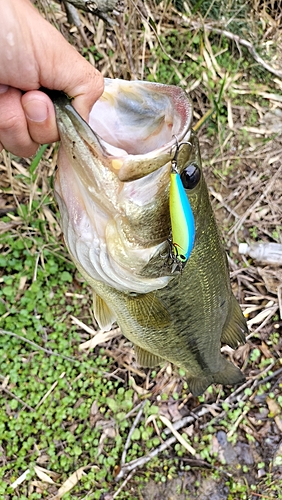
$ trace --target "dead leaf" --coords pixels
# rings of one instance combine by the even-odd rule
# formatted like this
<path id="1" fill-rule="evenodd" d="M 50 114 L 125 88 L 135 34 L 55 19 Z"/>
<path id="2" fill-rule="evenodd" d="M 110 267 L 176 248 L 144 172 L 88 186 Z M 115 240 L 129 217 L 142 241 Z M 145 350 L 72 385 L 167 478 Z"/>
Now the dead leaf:
<path id="1" fill-rule="evenodd" d="M 192 438 L 195 433 L 194 430 L 194 424 L 192 424 L 188 427 L 183 429 L 183 430 L 188 436 L 188 437 Z"/>
<path id="2" fill-rule="evenodd" d="M 179 405 L 179 403 L 180 402 L 172 400 L 174 401 L 172 403 L 171 398 L 168 403 L 168 410 L 172 420 L 174 422 L 181 419 L 182 417 L 182 416 L 178 409 Z"/>
<path id="3" fill-rule="evenodd" d="M 27 279 L 27 276 L 21 276 L 20 279 L 18 290 L 24 290 Z"/>
<path id="4" fill-rule="evenodd" d="M 137 385 L 133 376 L 131 376 L 130 375 L 129 380 L 133 389 L 137 394 L 142 396 L 143 395 L 148 394 L 149 391 L 145 389 L 140 386 Z"/>
<path id="5" fill-rule="evenodd" d="M 111 438 L 111 439 L 115 438 L 116 434 L 116 432 L 114 428 L 112 427 L 107 427 L 103 432 L 100 438 L 98 447 L 97 456 L 98 456 L 102 453 L 104 445 L 104 442 L 106 438 Z"/>
<path id="6" fill-rule="evenodd" d="M 279 415 L 275 416 L 274 420 L 279 431 L 282 433 L 282 420 L 281 416 L 277 416 Z"/>
<path id="7" fill-rule="evenodd" d="M 273 398 L 267 397 L 266 400 L 269 410 L 270 414 L 269 413 L 269 417 L 275 417 L 281 413 L 281 408 L 280 406 Z"/>
<path id="8" fill-rule="evenodd" d="M 79 350 L 92 349 L 93 349 L 99 344 L 107 342 L 107 341 L 120 335 L 121 333 L 120 329 L 118 327 L 117 329 L 106 332 L 102 331 L 97 332 L 94 336 L 94 337 L 87 341 L 79 345 Z"/>
<path id="9" fill-rule="evenodd" d="M 40 479 L 45 483 L 51 484 L 55 484 L 52 478 L 47 474 L 49 471 L 38 466 L 35 466 L 34 469 L 35 472 L 39 478 Z"/>
<path id="10" fill-rule="evenodd" d="M 220 450 L 220 446 L 217 438 L 216 435 L 212 435 L 211 451 L 211 455 L 218 455 Z"/>
<path id="11" fill-rule="evenodd" d="M 90 411 L 90 415 L 89 419 L 90 427 L 93 428 L 96 422 L 100 416 L 98 405 L 96 400 L 92 403 Z"/>
<path id="12" fill-rule="evenodd" d="M 49 455 L 44 453 L 42 454 L 38 457 L 36 461 L 38 465 L 49 463 L 50 459 Z M 53 471 L 52 474 L 54 474 Z M 52 471 L 47 471 L 50 472 Z"/>
<path id="13" fill-rule="evenodd" d="M 0 221 L 0 234 L 5 233 L 13 229 L 13 227 L 14 227 L 20 224 L 20 222 L 13 221 L 9 222 L 5 223 L 7 222 Z"/>
<path id="14" fill-rule="evenodd" d="M 73 489 L 80 480 L 83 475 L 86 475 L 84 471 L 86 467 L 81 467 L 76 471 L 72 474 L 69 477 L 62 485 L 59 489 L 57 493 L 52 499 L 53 500 L 58 500 L 62 498 L 64 494 L 68 492 Z"/>
<path id="15" fill-rule="evenodd" d="M 172 424 L 165 416 L 159 415 L 160 420 L 162 421 L 165 426 L 169 428 L 169 429 L 179 442 L 188 452 L 194 456 L 195 454 L 196 456 L 196 450 L 183 438 L 179 432 L 175 429 L 174 428 Z"/>
<path id="16" fill-rule="evenodd" d="M 280 285 L 281 285 L 282 281 L 282 273 L 281 269 L 275 269 L 275 270 L 268 267 L 264 268 L 258 267 L 257 270 L 259 274 L 262 278 L 264 282 L 266 288 L 270 293 L 277 294 L 277 290 Z"/>
<path id="17" fill-rule="evenodd" d="M 268 350 L 268 346 L 262 341 L 261 344 L 260 349 L 266 358 L 273 358 L 273 356 L 269 349 Z"/>
<path id="18" fill-rule="evenodd" d="M 32 480 L 29 484 L 29 495 L 30 495 L 34 488 L 37 494 L 38 493 L 43 494 L 46 489 L 46 482 L 37 480 Z M 31 487 L 33 487 L 32 489 L 31 491 Z"/>

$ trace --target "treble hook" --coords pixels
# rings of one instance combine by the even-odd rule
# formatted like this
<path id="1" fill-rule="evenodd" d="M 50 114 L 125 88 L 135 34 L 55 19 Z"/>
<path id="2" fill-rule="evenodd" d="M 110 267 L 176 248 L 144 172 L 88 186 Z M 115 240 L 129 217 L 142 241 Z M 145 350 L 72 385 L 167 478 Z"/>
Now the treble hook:
<path id="1" fill-rule="evenodd" d="M 172 160 L 171 161 L 171 171 L 175 173 L 179 173 L 178 171 L 177 164 L 178 156 L 181 146 L 187 144 L 191 146 L 192 148 L 192 143 L 191 143 L 188 141 L 184 141 L 180 143 L 178 143 L 178 140 L 176 136 L 174 135 L 172 136 L 175 138 L 176 144 L 176 148 L 174 156 Z"/>

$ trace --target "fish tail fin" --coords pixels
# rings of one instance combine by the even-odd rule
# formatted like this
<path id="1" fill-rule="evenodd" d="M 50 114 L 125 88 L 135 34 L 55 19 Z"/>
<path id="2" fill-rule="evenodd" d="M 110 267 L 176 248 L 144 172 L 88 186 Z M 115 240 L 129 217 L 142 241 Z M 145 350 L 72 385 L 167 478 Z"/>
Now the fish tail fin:
<path id="1" fill-rule="evenodd" d="M 194 378 L 188 378 L 187 381 L 189 389 L 193 396 L 198 396 L 202 395 L 205 390 L 213 383 L 213 377 L 211 376 L 206 376 L 208 377 Z"/>
<path id="2" fill-rule="evenodd" d="M 222 357 L 221 370 L 211 375 L 205 377 L 197 378 L 190 378 L 187 380 L 189 389 L 194 396 L 200 396 L 210 385 L 214 383 L 226 385 L 235 385 L 244 382 L 245 377 L 239 368 L 234 365 Z"/>
<path id="3" fill-rule="evenodd" d="M 227 360 L 222 356 L 221 369 L 221 370 L 216 373 L 213 374 L 213 381 L 216 383 L 226 385 L 235 385 L 241 383 L 245 381 L 245 377 L 244 375 L 239 368 Z"/>
<path id="4" fill-rule="evenodd" d="M 232 295 L 231 300 L 231 305 L 230 312 L 223 328 L 221 340 L 222 343 L 226 344 L 235 349 L 241 344 L 245 344 L 245 335 L 248 331 L 246 320 L 238 303 L 234 295 Z"/>

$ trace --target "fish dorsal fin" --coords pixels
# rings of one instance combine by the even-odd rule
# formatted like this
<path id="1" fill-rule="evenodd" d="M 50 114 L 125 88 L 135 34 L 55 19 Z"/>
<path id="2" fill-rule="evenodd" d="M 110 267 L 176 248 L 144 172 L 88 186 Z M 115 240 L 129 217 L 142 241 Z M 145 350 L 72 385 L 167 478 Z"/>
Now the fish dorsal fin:
<path id="1" fill-rule="evenodd" d="M 145 367 L 149 367 L 151 368 L 156 366 L 165 361 L 164 359 L 158 356 L 153 354 L 138 346 L 134 345 L 135 353 L 136 353 L 137 363 L 141 366 Z"/>
<path id="2" fill-rule="evenodd" d="M 247 324 L 240 307 L 235 297 L 232 294 L 231 301 L 230 312 L 225 323 L 222 334 L 221 338 L 221 342 L 228 345 L 234 349 L 238 347 L 238 345 L 245 343 L 245 335 L 248 331 Z"/>
<path id="3" fill-rule="evenodd" d="M 112 325 L 116 320 L 116 316 L 101 297 L 95 293 L 93 293 L 93 310 L 95 318 L 99 326 L 102 330 L 108 331 L 110 330 Z"/>
<path id="4" fill-rule="evenodd" d="M 143 327 L 162 328 L 166 326 L 171 322 L 171 318 L 169 313 L 162 302 L 156 297 L 155 292 L 150 292 L 144 295 L 128 296 L 126 302 L 126 306 L 132 317 Z"/>

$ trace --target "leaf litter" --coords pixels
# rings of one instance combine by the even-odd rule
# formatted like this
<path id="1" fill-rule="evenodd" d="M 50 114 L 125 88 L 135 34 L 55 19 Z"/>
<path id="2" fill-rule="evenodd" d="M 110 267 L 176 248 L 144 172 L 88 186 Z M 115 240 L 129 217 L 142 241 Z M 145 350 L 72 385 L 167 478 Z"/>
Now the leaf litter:
<path id="1" fill-rule="evenodd" d="M 250 330 L 247 344 L 234 351 L 224 346 L 224 353 L 244 369 L 247 381 L 236 389 L 213 387 L 198 399 L 188 393 L 184 375 L 169 364 L 154 370 L 144 370 L 135 364 L 133 349 L 116 327 L 110 332 L 97 332 L 91 311 L 91 290 L 82 286 L 78 273 L 73 272 L 73 280 L 65 294 L 66 304 L 81 301 L 77 314 L 63 313 L 64 318 L 77 334 L 75 358 L 81 364 L 84 349 L 92 360 L 99 354 L 112 361 L 103 375 L 105 380 L 118 382 L 119 387 L 132 388 L 132 407 L 125 415 L 129 425 L 126 431 L 117 430 L 121 424 L 114 410 L 105 418 L 105 403 L 92 399 L 85 427 L 90 426 L 98 439 L 95 464 L 85 449 L 83 456 L 73 462 L 72 473 L 65 472 L 58 460 L 56 473 L 47 448 L 40 451 L 30 468 L 17 469 L 17 477 L 9 467 L 3 480 L 19 493 L 31 498 L 38 492 L 48 498 L 62 498 L 71 492 L 71 498 L 194 499 L 210 498 L 214 500 L 233 498 L 276 498 L 282 495 L 281 422 L 282 395 L 281 338 L 281 271 L 270 265 L 264 266 L 238 253 L 239 242 L 271 241 L 281 243 L 281 167 L 282 138 L 280 125 L 282 108 L 280 77 L 266 77 L 263 85 L 253 78 L 251 67 L 255 64 L 258 72 L 264 68 L 243 53 L 246 34 L 234 33 L 226 46 L 226 26 L 210 20 L 208 8 L 204 17 L 193 11 L 193 3 L 187 2 L 184 16 L 170 4 L 147 2 L 128 2 L 119 16 L 118 27 L 108 25 L 91 14 L 79 11 L 80 28 L 70 24 L 59 2 L 37 2 L 69 40 L 100 69 L 105 76 L 124 78 L 148 78 L 166 83 L 178 83 L 189 91 L 194 103 L 195 124 L 207 113 L 212 114 L 198 132 L 204 165 L 214 210 L 228 254 L 233 288 L 247 317 Z M 52 201 L 52 188 L 47 179 L 54 175 L 57 149 L 53 144 L 46 149 L 39 165 L 33 171 L 32 162 L 1 153 L 1 235 L 9 233 L 12 239 L 34 239 L 41 230 L 32 226 L 32 219 L 37 218 L 43 222 L 46 244 L 66 262 L 70 261 L 63 244 L 57 214 Z M 259 47 L 261 56 L 280 75 L 282 64 L 278 49 L 281 45 L 281 17 L 271 2 L 256 0 L 250 14 L 251 33 Z M 11 417 L 16 415 L 10 404 L 14 397 L 29 412 L 38 409 L 65 382 L 71 385 L 82 379 L 80 374 L 72 381 L 62 370 L 43 392 L 37 404 L 29 404 L 17 395 L 17 389 L 7 376 L 1 377 L 2 393 Z M 106 487 L 95 471 L 102 467 L 97 457 L 111 454 L 111 443 L 122 436 L 121 454 L 115 457 Z M 31 350 L 44 350 L 46 357 L 58 352 L 27 338 Z M 239 3 L 230 1 L 238 27 L 242 25 Z M 234 53 L 234 67 L 225 68 L 224 57 L 225 52 Z M 27 276 L 20 281 L 18 294 L 24 294 L 31 284 Z M 12 336 L 21 343 L 25 332 L 16 335 L 3 329 L 8 344 Z M 83 484 L 91 470 L 96 478 L 86 490 Z M 146 445 L 149 435 L 158 440 L 148 451 Z M 0 240 L 1 256 L 12 251 Z M 78 394 L 73 409 L 83 406 L 83 397 Z M 82 423 L 70 422 L 73 435 Z M 254 28 L 254 22 L 261 23 L 263 37 Z M 138 457 L 132 453 L 135 442 L 139 442 Z M 2 463 L 11 461 L 3 449 Z M 182 39 L 181 64 L 177 48 Z M 143 476 L 149 483 L 140 490 Z M 174 75 L 166 69 L 169 63 L 175 70 Z M 147 403 L 156 410 L 149 416 Z M 57 246 L 51 244 L 49 235 L 56 239 Z M 0 284 L 4 283 L 5 273 L 1 273 Z M 115 486 L 115 481 L 123 478 L 123 482 Z M 192 69 L 187 73 L 187 59 Z M 59 456 L 62 443 L 57 442 Z M 187 16 L 190 33 L 187 37 Z M 94 492 L 100 488 L 101 496 Z"/>

